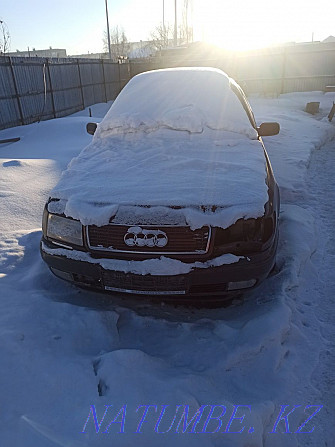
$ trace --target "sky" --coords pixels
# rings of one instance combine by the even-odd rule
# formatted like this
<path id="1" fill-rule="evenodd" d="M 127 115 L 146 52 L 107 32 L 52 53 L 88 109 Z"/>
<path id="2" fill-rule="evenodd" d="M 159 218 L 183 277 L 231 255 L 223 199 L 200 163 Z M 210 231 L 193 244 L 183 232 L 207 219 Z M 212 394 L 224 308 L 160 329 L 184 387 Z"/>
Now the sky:
<path id="1" fill-rule="evenodd" d="M 244 50 L 289 42 L 311 41 L 313 34 L 314 41 L 322 40 L 331 35 L 335 35 L 335 3 L 328 0 L 318 0 L 318 2 L 309 2 L 305 0 L 236 0 L 228 2 L 223 0 L 193 0 L 193 7 L 189 9 L 189 22 L 193 22 L 194 40 L 203 40 L 233 50 Z M 2 0 L 0 11 L 0 19 L 6 23 L 11 37 L 11 51 L 32 49 L 65 48 L 68 55 L 100 52 L 103 48 L 103 34 L 106 27 L 105 0 L 53 0 L 15 0 Z M 129 41 L 149 40 L 151 32 L 163 21 L 163 2 L 165 6 L 165 24 L 174 22 L 174 0 L 112 0 L 108 0 L 110 28 L 118 26 L 123 28 Z M 181 21 L 183 0 L 178 0 L 178 20 Z"/>

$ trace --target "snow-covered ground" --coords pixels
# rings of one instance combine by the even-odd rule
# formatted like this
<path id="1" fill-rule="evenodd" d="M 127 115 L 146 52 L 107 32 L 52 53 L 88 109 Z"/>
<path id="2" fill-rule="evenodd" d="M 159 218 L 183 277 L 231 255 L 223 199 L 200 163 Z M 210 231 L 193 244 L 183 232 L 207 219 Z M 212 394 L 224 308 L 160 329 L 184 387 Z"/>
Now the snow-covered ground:
<path id="1" fill-rule="evenodd" d="M 335 437 L 334 426 L 335 417 L 334 330 L 335 242 L 333 229 L 335 192 L 335 124 L 325 119 L 335 98 L 333 93 L 310 92 L 283 95 L 278 98 L 251 97 L 257 121 L 279 121 L 281 126 L 280 135 L 264 138 L 281 192 L 280 239 L 276 271 L 258 289 L 228 308 L 210 309 L 193 309 L 159 304 L 127 297 L 103 295 L 80 290 L 52 276 L 40 258 L 41 217 L 44 204 L 67 164 L 92 139 L 85 131 L 86 122 L 101 119 L 108 108 L 104 104 L 93 106 L 93 119 L 85 111 L 65 118 L 0 131 L 0 139 L 21 136 L 20 142 L 0 145 L 0 229 L 0 338 L 0 396 L 1 400 L 0 445 L 5 447 L 100 446 L 163 446 L 268 447 L 333 446 Z M 320 101 L 320 114 L 313 116 L 303 112 L 306 102 Z"/>

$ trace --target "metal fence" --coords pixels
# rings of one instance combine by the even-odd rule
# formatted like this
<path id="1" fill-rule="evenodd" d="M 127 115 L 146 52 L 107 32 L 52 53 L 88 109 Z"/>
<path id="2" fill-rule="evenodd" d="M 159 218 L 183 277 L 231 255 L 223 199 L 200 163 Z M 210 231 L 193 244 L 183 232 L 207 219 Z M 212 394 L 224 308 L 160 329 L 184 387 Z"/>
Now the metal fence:
<path id="1" fill-rule="evenodd" d="M 335 43 L 314 43 L 313 44 L 295 45 L 279 48 L 250 52 L 243 55 L 226 54 L 210 59 L 204 57 L 199 60 L 184 53 L 178 58 L 156 58 L 152 60 L 132 61 L 119 64 L 106 59 L 74 59 L 68 58 L 60 59 L 0 57 L 0 129 L 47 119 L 60 117 L 71 114 L 92 104 L 114 99 L 130 78 L 141 72 L 154 69 L 181 66 L 213 66 L 221 69 L 237 80 L 248 93 L 275 94 L 302 91 L 325 90 L 327 85 L 335 85 Z"/>
<path id="2" fill-rule="evenodd" d="M 282 48 L 256 52 L 253 54 L 241 57 L 236 68 L 236 78 L 242 82 L 250 93 L 274 93 L 278 95 L 284 93 L 310 91 L 325 91 L 327 85 L 335 85 L 335 43 L 309 43 L 311 44 L 289 46 Z"/>
<path id="3" fill-rule="evenodd" d="M 60 59 L 36 58 L 0 57 L 0 129 L 68 115 L 95 103 L 104 102 L 114 99 L 130 78 L 129 64 L 120 64 L 102 59 L 72 59 L 68 58 Z"/>
<path id="4" fill-rule="evenodd" d="M 335 43 L 310 43 L 306 44 L 296 45 L 261 50 L 239 54 L 226 53 L 218 57 L 199 60 L 193 57 L 189 58 L 183 54 L 179 59 L 166 57 L 149 62 L 133 62 L 130 67 L 132 76 L 145 70 L 181 66 L 209 66 L 220 68 L 233 78 L 249 93 L 271 94 L 278 95 L 283 93 L 309 91 L 325 91 L 326 86 L 335 84 Z"/>

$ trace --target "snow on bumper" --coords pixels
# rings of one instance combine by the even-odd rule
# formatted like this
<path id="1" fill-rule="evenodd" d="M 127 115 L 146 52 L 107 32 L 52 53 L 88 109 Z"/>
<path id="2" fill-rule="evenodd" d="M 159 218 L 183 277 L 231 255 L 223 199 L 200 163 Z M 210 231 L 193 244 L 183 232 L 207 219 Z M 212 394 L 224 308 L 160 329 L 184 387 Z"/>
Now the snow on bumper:
<path id="1" fill-rule="evenodd" d="M 61 278 L 89 288 L 127 293 L 151 295 L 229 295 L 254 286 L 264 279 L 273 267 L 275 258 L 275 244 L 265 251 L 249 257 L 237 256 L 230 254 L 225 254 L 205 262 L 185 263 L 179 260 L 164 257 L 139 261 L 128 261 L 116 259 L 93 258 L 89 253 L 58 248 L 42 240 L 41 245 L 41 253 L 44 260 L 55 275 Z"/>

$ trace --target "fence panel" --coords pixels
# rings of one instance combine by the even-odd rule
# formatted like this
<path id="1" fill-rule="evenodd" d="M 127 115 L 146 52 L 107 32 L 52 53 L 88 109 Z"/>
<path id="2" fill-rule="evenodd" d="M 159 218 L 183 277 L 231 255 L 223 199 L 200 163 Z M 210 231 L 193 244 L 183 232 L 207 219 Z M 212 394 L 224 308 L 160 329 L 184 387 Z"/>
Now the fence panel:
<path id="1" fill-rule="evenodd" d="M 51 98 L 49 93 L 50 86 L 47 69 L 47 59 L 41 58 L 32 58 L 27 60 L 27 58 L 12 58 L 12 63 L 22 110 L 24 124 L 28 124 L 43 119 L 49 119 L 54 116 Z"/>
<path id="2" fill-rule="evenodd" d="M 120 74 L 120 64 L 115 63 L 109 60 L 104 60 L 104 77 L 105 81 L 106 91 L 107 100 L 115 99 L 121 89 Z"/>
<path id="3" fill-rule="evenodd" d="M 55 108 L 56 117 L 60 117 L 68 115 L 84 108 L 84 103 L 78 65 L 75 59 L 62 59 L 56 60 L 52 59 L 49 64 L 50 68 L 50 75 Z"/>
<path id="4" fill-rule="evenodd" d="M 335 44 L 316 43 L 290 46 L 280 48 L 256 51 L 244 54 L 226 54 L 217 59 L 207 59 L 195 60 L 193 54 L 191 59 L 184 56 L 180 59 L 168 57 L 122 63 L 116 63 L 106 59 L 75 59 L 71 58 L 57 59 L 8 57 L 0 56 L 0 129 L 71 114 L 92 104 L 115 99 L 124 86 L 133 76 L 144 71 L 179 66 L 211 66 L 221 68 L 238 81 L 248 93 L 275 94 L 297 91 L 324 91 L 327 85 L 335 85 Z"/>
<path id="5" fill-rule="evenodd" d="M 84 101 L 84 107 L 87 107 L 89 105 L 106 101 L 104 85 L 103 69 L 102 64 L 100 60 L 94 60 L 84 61 L 78 59 L 78 64 L 80 70 Z"/>
<path id="6" fill-rule="evenodd" d="M 283 93 L 297 92 L 316 91 L 324 91 L 327 85 L 335 85 L 335 73 L 334 75 L 324 76 L 305 76 L 298 78 L 299 77 L 286 78 L 284 82 Z"/>
<path id="7" fill-rule="evenodd" d="M 22 121 L 19 104 L 19 99 L 14 82 L 12 70 L 11 62 L 9 57 L 0 57 L 0 128 L 10 127 L 14 126 L 18 124 L 22 124 Z"/>
<path id="8" fill-rule="evenodd" d="M 130 79 L 129 63 L 119 64 L 108 60 L 80 59 L 74 59 L 68 58 L 58 59 L 7 57 L 0 57 L 0 129 L 47 119 L 65 116 L 75 112 L 95 103 L 104 102 L 115 98 L 119 92 Z"/>
<path id="9" fill-rule="evenodd" d="M 129 82 L 130 78 L 130 72 L 129 63 L 121 63 L 123 64 L 119 64 L 119 78 L 120 84 L 119 82 L 120 91 L 122 90 L 125 85 Z"/>

